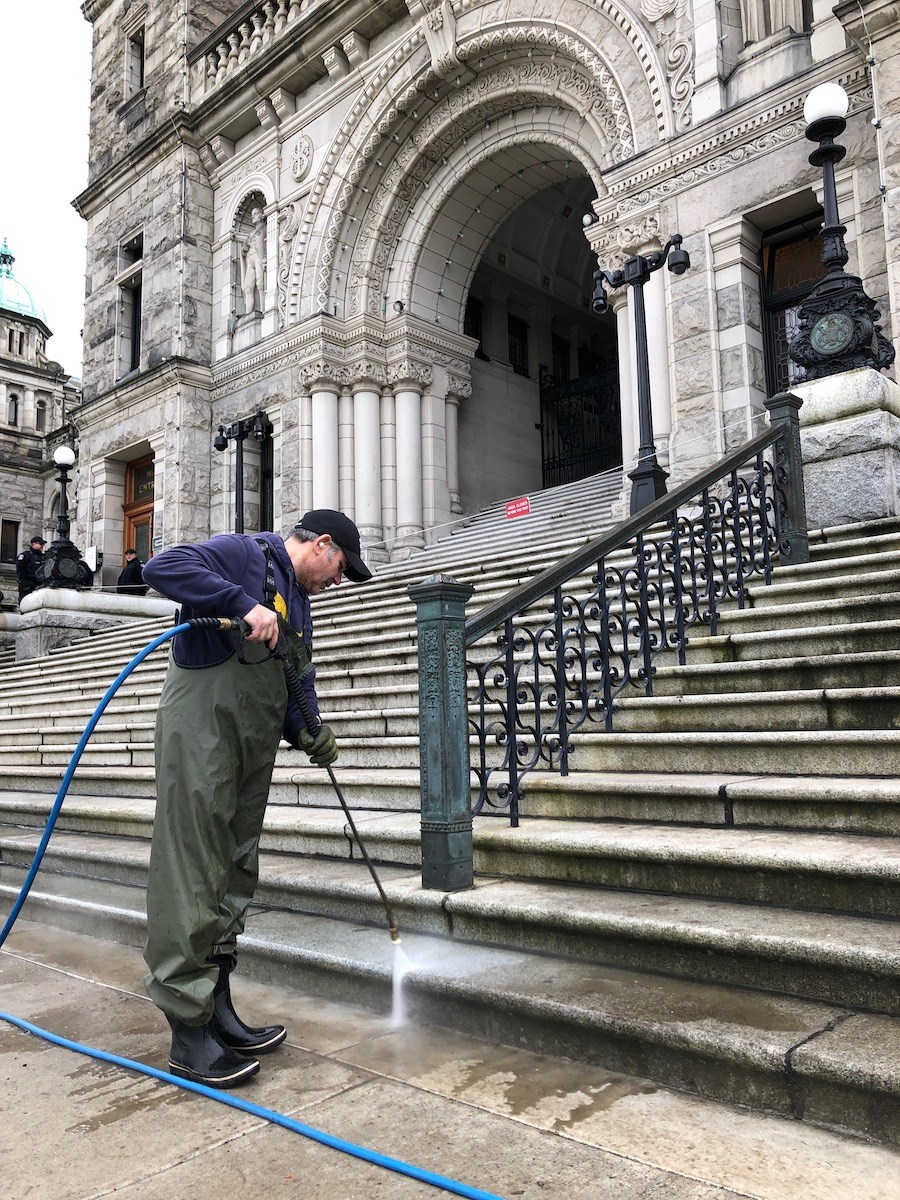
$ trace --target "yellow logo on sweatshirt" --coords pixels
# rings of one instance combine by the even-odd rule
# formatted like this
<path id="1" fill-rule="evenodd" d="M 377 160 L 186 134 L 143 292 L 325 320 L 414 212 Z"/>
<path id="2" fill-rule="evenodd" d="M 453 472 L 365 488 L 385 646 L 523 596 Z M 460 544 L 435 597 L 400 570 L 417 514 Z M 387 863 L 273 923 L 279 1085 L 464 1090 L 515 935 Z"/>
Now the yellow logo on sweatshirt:
<path id="1" fill-rule="evenodd" d="M 280 592 L 276 592 L 274 600 L 274 606 L 277 612 L 287 621 L 288 616 L 288 611 L 286 602 Z"/>

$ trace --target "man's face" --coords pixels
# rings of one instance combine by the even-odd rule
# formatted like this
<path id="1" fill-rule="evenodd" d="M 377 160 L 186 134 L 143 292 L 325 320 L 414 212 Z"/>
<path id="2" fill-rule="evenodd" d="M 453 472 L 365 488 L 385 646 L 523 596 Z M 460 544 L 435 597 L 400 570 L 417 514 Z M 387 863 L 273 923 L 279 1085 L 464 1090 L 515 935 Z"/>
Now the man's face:
<path id="1" fill-rule="evenodd" d="M 346 557 L 343 551 L 327 538 L 323 538 L 314 543 L 315 553 L 306 560 L 297 575 L 298 581 L 305 589 L 309 595 L 317 595 L 332 586 L 340 584 L 347 565 Z"/>
<path id="2" fill-rule="evenodd" d="M 36 541 L 32 541 L 31 545 L 31 549 L 42 553 L 43 547 L 43 543 Z"/>

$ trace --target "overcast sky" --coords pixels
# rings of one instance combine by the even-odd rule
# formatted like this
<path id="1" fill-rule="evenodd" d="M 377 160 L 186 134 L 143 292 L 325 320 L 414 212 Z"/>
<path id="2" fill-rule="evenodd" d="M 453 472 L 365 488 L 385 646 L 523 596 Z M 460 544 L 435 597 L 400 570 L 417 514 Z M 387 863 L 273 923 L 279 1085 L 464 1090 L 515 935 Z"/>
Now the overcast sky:
<path id="1" fill-rule="evenodd" d="M 72 375 L 81 376 L 86 224 L 70 203 L 87 184 L 91 27 L 81 13 L 80 0 L 0 0 L 3 19 L 3 61 L 0 70 L 0 144 L 3 164 L 0 191 L 0 243 L 5 237 L 15 258 L 13 272 L 44 311 L 52 334 L 46 353 Z"/>

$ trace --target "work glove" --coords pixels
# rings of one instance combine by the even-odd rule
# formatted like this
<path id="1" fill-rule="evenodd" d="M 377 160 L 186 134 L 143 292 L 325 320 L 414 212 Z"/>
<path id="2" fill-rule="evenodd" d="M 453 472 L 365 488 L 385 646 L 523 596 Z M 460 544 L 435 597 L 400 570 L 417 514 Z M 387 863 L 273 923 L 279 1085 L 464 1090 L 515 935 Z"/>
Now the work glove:
<path id="1" fill-rule="evenodd" d="M 296 748 L 306 753 L 315 765 L 324 767 L 329 766 L 338 759 L 338 751 L 334 734 L 328 725 L 322 724 L 315 733 L 311 733 L 305 729 L 301 729 L 297 735 Z"/>

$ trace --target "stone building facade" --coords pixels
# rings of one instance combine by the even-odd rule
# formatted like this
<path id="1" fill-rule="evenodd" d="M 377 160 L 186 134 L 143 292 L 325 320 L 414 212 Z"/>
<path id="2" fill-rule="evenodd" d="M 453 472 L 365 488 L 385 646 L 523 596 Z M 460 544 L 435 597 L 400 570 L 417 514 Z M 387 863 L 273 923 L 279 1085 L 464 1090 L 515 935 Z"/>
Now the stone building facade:
<path id="1" fill-rule="evenodd" d="M 77 203 L 88 223 L 84 404 L 80 410 L 79 523 L 83 538 L 117 563 L 124 541 L 145 538 L 146 551 L 235 527 L 237 439 L 215 451 L 215 432 L 264 413 L 266 437 L 242 439 L 246 527 L 290 525 L 308 506 L 338 506 L 355 516 L 371 558 L 404 557 L 434 529 L 493 500 L 539 488 L 547 481 L 551 419 L 558 442 L 598 436 L 607 464 L 633 464 L 638 441 L 632 300 L 622 288 L 603 317 L 591 311 L 592 274 L 682 235 L 693 265 L 679 278 L 659 270 L 646 289 L 654 426 L 660 458 L 676 476 L 692 471 L 759 429 L 764 396 L 792 381 L 786 349 L 796 304 L 818 275 L 816 237 L 822 214 L 821 174 L 808 163 L 802 109 L 805 94 L 821 81 L 841 82 L 852 102 L 837 183 L 853 269 L 879 306 L 888 339 L 900 332 L 900 10 L 899 0 L 720 0 L 184 0 L 84 0 L 94 33 L 90 177 Z"/>
<path id="2" fill-rule="evenodd" d="M 18 596 L 15 563 L 18 552 L 28 547 L 31 536 L 41 536 L 51 542 L 60 494 L 52 462 L 52 449 L 68 432 L 67 416 L 76 407 L 80 396 L 78 384 L 46 352 L 51 335 L 43 310 L 14 272 L 15 259 L 5 239 L 0 250 L 0 587 L 2 608 L 15 608 Z"/>

